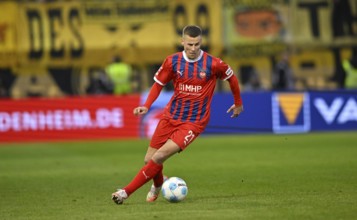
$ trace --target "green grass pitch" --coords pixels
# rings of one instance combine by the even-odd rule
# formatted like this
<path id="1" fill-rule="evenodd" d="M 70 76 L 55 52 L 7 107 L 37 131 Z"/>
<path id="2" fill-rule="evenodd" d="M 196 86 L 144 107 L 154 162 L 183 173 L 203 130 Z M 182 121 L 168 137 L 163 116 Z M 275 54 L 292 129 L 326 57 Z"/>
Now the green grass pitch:
<path id="1" fill-rule="evenodd" d="M 173 157 L 165 163 L 164 173 L 169 176 L 179 176 L 187 182 L 189 189 L 187 198 L 182 203 L 169 203 L 161 197 L 154 203 L 148 203 L 144 200 L 151 184 L 146 184 L 120 206 L 114 204 L 111 200 L 111 194 L 115 189 L 128 183 L 142 166 L 148 140 L 70 142 L 62 143 L 16 144 L 0 144 L 0 219 L 52 219 L 66 220 L 75 219 L 200 219 L 205 220 L 242 219 L 246 220 L 255 219 L 297 219 L 324 219 L 357 219 L 357 132 L 339 133 L 321 133 L 286 135 L 246 135 L 224 136 L 201 136 L 185 151 Z"/>

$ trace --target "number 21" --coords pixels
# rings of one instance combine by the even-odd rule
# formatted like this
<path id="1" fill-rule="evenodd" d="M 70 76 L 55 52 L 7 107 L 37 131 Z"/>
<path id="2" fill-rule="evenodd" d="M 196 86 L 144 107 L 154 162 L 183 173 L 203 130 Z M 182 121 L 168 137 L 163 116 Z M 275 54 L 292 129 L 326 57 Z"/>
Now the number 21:
<path id="1" fill-rule="evenodd" d="M 188 135 L 185 136 L 184 144 L 186 145 L 192 141 L 194 139 L 195 135 L 192 130 L 189 130 Z"/>

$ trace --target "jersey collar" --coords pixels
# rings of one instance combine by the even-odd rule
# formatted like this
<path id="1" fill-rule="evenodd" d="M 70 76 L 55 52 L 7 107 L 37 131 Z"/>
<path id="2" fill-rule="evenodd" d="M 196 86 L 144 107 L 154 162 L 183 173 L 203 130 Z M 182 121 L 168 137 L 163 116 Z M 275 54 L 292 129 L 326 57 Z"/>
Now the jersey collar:
<path id="1" fill-rule="evenodd" d="M 195 62 L 201 59 L 203 55 L 203 51 L 201 49 L 200 52 L 199 56 L 195 59 L 193 60 L 188 58 L 185 52 L 186 51 L 182 51 L 184 59 L 188 62 Z"/>

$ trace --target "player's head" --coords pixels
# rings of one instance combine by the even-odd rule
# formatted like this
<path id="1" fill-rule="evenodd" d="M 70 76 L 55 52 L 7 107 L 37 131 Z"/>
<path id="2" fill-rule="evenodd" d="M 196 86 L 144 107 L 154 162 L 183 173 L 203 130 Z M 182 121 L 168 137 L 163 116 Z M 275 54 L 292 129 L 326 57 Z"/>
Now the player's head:
<path id="1" fill-rule="evenodd" d="M 182 35 L 182 42 L 181 42 L 184 48 L 184 50 L 186 54 L 189 59 L 195 59 L 199 56 L 200 52 L 200 49 L 202 41 L 202 31 L 200 27 L 195 25 L 189 25 L 185 27 L 184 27 Z"/>

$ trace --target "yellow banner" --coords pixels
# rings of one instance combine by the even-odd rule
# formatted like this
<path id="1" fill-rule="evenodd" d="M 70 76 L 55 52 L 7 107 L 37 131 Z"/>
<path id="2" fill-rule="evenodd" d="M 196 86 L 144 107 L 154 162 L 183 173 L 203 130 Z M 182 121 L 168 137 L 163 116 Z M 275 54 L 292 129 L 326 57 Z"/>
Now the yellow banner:
<path id="1" fill-rule="evenodd" d="M 81 13 L 83 14 L 84 22 L 89 23 L 121 24 L 130 23 L 146 23 L 166 20 L 170 18 L 170 12 L 169 1 L 165 0 L 133 0 L 111 1 L 101 1 L 98 0 L 94 1 L 85 1 L 81 2 Z"/>
<path id="2" fill-rule="evenodd" d="M 357 24 L 353 19 L 356 15 L 357 2 L 353 0 L 340 1 L 320 0 L 292 0 L 288 1 L 282 0 L 223 0 L 223 17 L 225 26 L 224 33 L 224 45 L 230 55 L 235 57 L 275 55 L 288 47 L 294 51 L 299 50 L 324 49 L 332 47 L 350 47 L 357 44 Z"/>
<path id="3" fill-rule="evenodd" d="M 38 4 L 34 3 L 15 3 L 7 4 L 1 3 L 1 8 L 8 7 L 8 14 L 0 14 L 0 24 L 6 24 L 7 29 L 13 29 L 13 35 L 7 32 L 7 38 L 12 39 L 6 42 L 7 53 L 16 53 L 16 59 L 21 66 L 35 66 L 102 66 L 111 61 L 112 56 L 120 54 L 126 62 L 140 65 L 156 63 L 160 64 L 167 55 L 181 49 L 180 41 L 182 28 L 188 24 L 197 24 L 202 26 L 204 38 L 203 46 L 208 52 L 218 55 L 222 51 L 221 36 L 222 30 L 220 16 L 221 16 L 220 1 L 200 0 L 179 0 L 175 1 L 159 0 L 142 1 L 134 0 L 132 1 L 76 1 L 63 3 L 59 2 Z M 3 61 L 8 64 L 13 63 L 15 57 Z M 12 23 L 2 21 L 9 18 Z M 4 57 L 4 49 L 0 53 Z"/>
<path id="4" fill-rule="evenodd" d="M 165 56 L 181 49 L 180 41 L 182 28 L 188 24 L 197 24 L 202 27 L 204 36 L 203 49 L 215 55 L 221 55 L 222 51 L 227 51 L 229 56 L 237 57 L 274 55 L 286 49 L 287 46 L 297 49 L 303 49 L 337 47 L 349 47 L 357 44 L 357 23 L 351 18 L 356 17 L 357 12 L 352 9 L 357 7 L 357 2 L 352 0 L 344 1 L 347 6 L 339 5 L 328 0 L 214 0 L 146 0 L 96 1 L 79 1 L 39 3 L 19 2 L 0 2 L 0 66 L 22 65 L 27 66 L 79 66 L 104 65 L 108 63 L 113 55 L 120 54 L 126 62 L 134 64 L 146 64 L 161 63 Z"/>
<path id="5" fill-rule="evenodd" d="M 146 90 L 150 85 L 147 75 L 142 73 L 147 72 L 150 65 L 162 63 L 166 56 L 182 49 L 181 42 L 181 31 L 187 24 L 196 24 L 202 27 L 204 38 L 202 48 L 213 55 L 220 55 L 223 47 L 221 36 L 222 31 L 221 16 L 221 2 L 208 0 L 148 0 L 144 1 L 134 0 L 115 1 L 104 0 L 102 1 L 77 1 L 33 3 L 23 1 L 19 3 L 14 2 L 8 3 L 0 2 L 0 78 L 4 77 L 8 95 L 14 98 L 32 96 L 61 96 L 67 94 L 85 94 L 89 84 L 89 76 L 94 72 L 102 70 L 112 59 L 113 55 L 120 55 L 124 61 L 133 64 L 141 88 Z"/>
<path id="6" fill-rule="evenodd" d="M 7 2 L 3 2 L 5 3 L 0 3 L 1 12 L 0 13 L 0 66 L 10 66 L 15 64 L 16 62 L 16 21 L 17 16 L 16 12 L 17 12 L 15 4 Z"/>
<path id="7" fill-rule="evenodd" d="M 286 49 L 286 44 L 288 40 L 289 4 L 281 0 L 261 0 L 257 1 L 237 0 L 224 0 L 223 3 L 225 29 L 224 34 L 225 46 L 229 54 L 235 57 L 256 56 L 276 54 Z"/>

